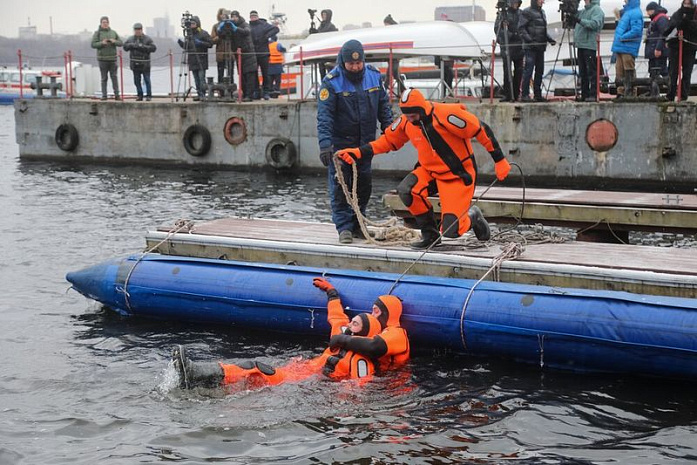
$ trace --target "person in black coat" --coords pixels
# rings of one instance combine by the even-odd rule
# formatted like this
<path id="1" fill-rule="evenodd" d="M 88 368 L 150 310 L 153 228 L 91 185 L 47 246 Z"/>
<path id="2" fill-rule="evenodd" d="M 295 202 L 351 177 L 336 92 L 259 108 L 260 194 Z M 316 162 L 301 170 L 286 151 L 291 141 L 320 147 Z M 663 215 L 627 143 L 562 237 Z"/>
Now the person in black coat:
<path id="1" fill-rule="evenodd" d="M 143 94 L 142 81 L 144 81 L 146 90 L 146 100 L 150 101 L 152 97 L 150 74 L 151 65 L 150 60 L 150 54 L 156 51 L 156 46 L 151 38 L 143 33 L 143 28 L 141 23 L 135 23 L 133 27 L 134 29 L 134 35 L 130 37 L 124 42 L 123 49 L 129 52 L 130 69 L 132 70 L 137 91 L 137 101 L 143 101 Z"/>
<path id="2" fill-rule="evenodd" d="M 665 33 L 667 37 L 672 31 L 676 29 L 683 32 L 682 69 L 682 76 L 680 100 L 688 99 L 691 82 L 691 77 L 692 71 L 695 61 L 695 56 L 697 49 L 697 11 L 692 0 L 683 0 L 681 6 L 671 17 L 668 28 Z M 668 46 L 670 50 L 670 63 L 669 68 L 671 82 L 667 97 L 670 101 L 674 100 L 677 95 L 677 87 L 679 71 L 679 62 L 680 56 L 679 41 L 676 37 L 668 40 Z"/>
<path id="3" fill-rule="evenodd" d="M 233 10 L 230 17 L 235 25 L 235 29 L 233 35 L 233 50 L 237 52 L 238 48 L 242 54 L 241 63 L 242 80 L 241 87 L 243 94 L 243 101 L 252 101 L 252 98 L 256 82 L 258 86 L 257 69 L 257 63 L 254 45 L 252 39 L 250 26 L 243 17 L 240 16 L 239 11 Z"/>
<path id="4" fill-rule="evenodd" d="M 645 56 L 648 60 L 649 66 L 649 77 L 653 79 L 658 76 L 668 77 L 668 60 L 669 50 L 665 42 L 664 37 L 669 26 L 669 19 L 666 9 L 652 1 L 646 7 L 646 11 L 650 19 L 650 22 L 647 31 L 645 46 Z"/>
<path id="5" fill-rule="evenodd" d="M 269 50 L 268 46 L 270 38 L 276 36 L 279 32 L 279 28 L 270 24 L 264 19 L 259 17 L 256 10 L 250 11 L 250 19 L 249 23 L 253 42 L 256 54 L 257 66 L 261 70 L 263 87 L 263 91 L 259 87 L 258 78 L 255 82 L 254 98 L 259 99 L 263 97 L 266 100 L 270 99 L 271 85 L 268 75 L 269 57 Z"/>
<path id="6" fill-rule="evenodd" d="M 325 9 L 320 12 L 321 21 L 319 27 L 314 30 L 310 30 L 310 33 L 320 33 L 335 32 L 339 29 L 332 23 L 332 19 L 333 13 L 331 9 Z M 330 70 L 333 65 L 332 63 L 327 63 L 321 62 L 319 64 L 320 80 L 324 78 L 327 72 L 327 66 L 330 65 Z"/>
<path id="7" fill-rule="evenodd" d="M 519 23 L 519 33 L 523 41 L 523 47 L 525 51 L 525 68 L 522 81 L 522 101 L 532 101 L 530 98 L 530 84 L 534 74 L 533 88 L 534 94 L 534 100 L 542 102 L 547 100 L 542 96 L 541 89 L 542 80 L 544 69 L 544 56 L 547 44 L 556 45 L 556 41 L 548 34 L 546 16 L 542 6 L 545 0 L 531 0 L 531 6 L 522 11 Z"/>
<path id="8" fill-rule="evenodd" d="M 205 98 L 206 92 L 206 80 L 205 76 L 208 68 L 208 50 L 213 44 L 210 36 L 207 31 L 202 29 L 200 20 L 198 16 L 192 16 L 190 22 L 190 28 L 184 40 L 179 39 L 178 43 L 184 50 L 189 69 L 193 75 L 199 99 Z"/>
<path id="9" fill-rule="evenodd" d="M 503 63 L 504 78 L 503 93 L 503 97 L 499 102 L 504 102 L 517 101 L 519 97 L 523 71 L 524 59 L 524 53 L 522 45 L 522 39 L 519 33 L 519 22 L 521 13 L 519 9 L 522 2 L 521 0 L 509 0 L 507 8 L 498 12 L 495 23 L 494 28 L 498 42 L 500 46 Z"/>

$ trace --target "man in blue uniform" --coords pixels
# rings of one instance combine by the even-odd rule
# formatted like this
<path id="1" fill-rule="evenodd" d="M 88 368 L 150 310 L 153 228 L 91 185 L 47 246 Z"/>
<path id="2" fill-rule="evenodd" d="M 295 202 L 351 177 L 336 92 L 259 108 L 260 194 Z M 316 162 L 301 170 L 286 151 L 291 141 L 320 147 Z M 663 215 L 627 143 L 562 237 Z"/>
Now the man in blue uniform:
<path id="1" fill-rule="evenodd" d="M 351 243 L 360 230 L 355 213 L 349 205 L 337 180 L 332 157 L 335 151 L 347 148 L 360 146 L 375 140 L 378 123 L 383 131 L 392 122 L 393 116 L 379 71 L 365 63 L 363 46 L 358 40 L 349 40 L 342 47 L 337 60 L 337 66 L 328 73 L 322 81 L 319 95 L 317 125 L 321 161 L 328 169 L 328 187 L 332 211 L 332 220 L 338 230 L 340 243 Z M 362 157 L 358 162 L 357 194 L 360 210 L 364 214 L 372 191 L 372 157 Z M 353 179 L 351 167 L 341 162 L 341 169 L 351 191 Z"/>

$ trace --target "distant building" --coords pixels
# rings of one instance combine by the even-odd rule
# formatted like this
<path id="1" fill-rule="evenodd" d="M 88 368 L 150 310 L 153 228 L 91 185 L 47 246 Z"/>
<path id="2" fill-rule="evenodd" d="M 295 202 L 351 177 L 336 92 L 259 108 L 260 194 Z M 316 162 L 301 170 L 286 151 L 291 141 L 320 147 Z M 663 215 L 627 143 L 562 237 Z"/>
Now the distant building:
<path id="1" fill-rule="evenodd" d="M 22 27 L 19 27 L 19 39 L 24 40 L 36 40 L 37 38 L 37 27 L 35 26 L 26 26 Z"/>
<path id="2" fill-rule="evenodd" d="M 437 7 L 435 8 L 434 17 L 435 20 L 448 20 L 456 22 L 482 21 L 486 21 L 486 13 L 483 7 L 476 5 L 470 5 L 468 6 L 449 6 Z"/>
<path id="3" fill-rule="evenodd" d="M 153 19 L 153 27 L 146 27 L 146 34 L 154 38 L 170 38 L 172 39 L 176 37 L 175 27 L 172 25 L 168 16 L 164 17 L 156 18 Z"/>

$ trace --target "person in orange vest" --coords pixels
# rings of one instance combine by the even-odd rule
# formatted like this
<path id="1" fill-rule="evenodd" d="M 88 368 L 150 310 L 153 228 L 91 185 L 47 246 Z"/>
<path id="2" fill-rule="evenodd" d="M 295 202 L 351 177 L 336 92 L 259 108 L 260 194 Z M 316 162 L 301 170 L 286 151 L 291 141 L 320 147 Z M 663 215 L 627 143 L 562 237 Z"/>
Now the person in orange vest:
<path id="1" fill-rule="evenodd" d="M 271 82 L 271 90 L 270 94 L 271 98 L 277 99 L 280 96 L 283 70 L 285 48 L 282 44 L 278 42 L 277 36 L 273 36 L 270 40 L 269 45 L 270 56 L 269 61 L 268 75 Z"/>
<path id="2" fill-rule="evenodd" d="M 405 365 L 409 359 L 410 353 L 410 345 L 406 330 L 401 327 L 400 321 L 402 313 L 402 302 L 398 297 L 391 295 L 381 295 L 374 303 L 372 309 L 372 316 L 378 320 L 382 329 L 380 333 L 374 336 L 367 335 L 363 336 L 359 335 L 339 334 L 333 335 L 330 339 L 330 350 L 338 348 L 351 351 L 376 360 L 379 365 L 379 370 L 384 371 L 396 369 Z"/>
<path id="3" fill-rule="evenodd" d="M 370 156 L 397 150 L 411 140 L 418 153 L 418 165 L 397 187 L 399 197 L 414 217 L 422 235 L 422 239 L 410 245 L 415 248 L 427 248 L 441 242 L 441 234 L 436 226 L 432 205 L 428 199 L 428 185 L 435 181 L 440 196 L 442 237 L 457 238 L 472 228 L 478 240 L 485 241 L 490 239 L 490 229 L 479 208 L 475 206 L 470 207 L 475 188 L 477 173 L 471 139 L 476 138 L 490 154 L 495 163 L 496 176 L 500 180 L 505 179 L 510 171 L 510 166 L 490 127 L 468 111 L 464 105 L 429 102 L 417 89 L 408 89 L 401 96 L 399 105 L 403 115 L 392 123 L 379 139 L 357 148 L 350 148 L 338 151 L 335 155 L 350 165 L 363 156 Z"/>
<path id="4" fill-rule="evenodd" d="M 328 348 L 319 356 L 311 359 L 295 360 L 283 366 L 276 368 L 262 362 L 254 361 L 247 361 L 237 364 L 229 364 L 209 362 L 191 362 L 184 347 L 178 346 L 173 352 L 172 356 L 180 387 L 186 389 L 197 387 L 215 388 L 221 386 L 243 389 L 251 389 L 288 382 L 298 382 L 318 374 L 323 374 L 333 379 L 357 379 L 363 382 L 370 380 L 375 372 L 375 364 L 371 358 L 346 349 L 336 348 Z M 323 278 L 314 278 L 313 285 L 327 294 L 327 320 L 331 328 L 331 336 L 342 334 L 370 337 L 377 335 L 382 329 L 378 317 L 365 313 L 358 314 L 350 320 L 344 312 L 342 303 L 334 286 Z"/>

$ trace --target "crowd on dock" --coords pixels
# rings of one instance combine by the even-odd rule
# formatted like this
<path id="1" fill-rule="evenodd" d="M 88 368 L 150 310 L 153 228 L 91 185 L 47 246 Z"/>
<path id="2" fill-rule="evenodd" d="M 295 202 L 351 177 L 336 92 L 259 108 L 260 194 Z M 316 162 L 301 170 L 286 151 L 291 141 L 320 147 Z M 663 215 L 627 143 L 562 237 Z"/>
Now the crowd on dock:
<path id="1" fill-rule="evenodd" d="M 203 28 L 200 17 L 186 13 L 182 19 L 183 37 L 178 41 L 183 51 L 182 63 L 193 78 L 198 99 L 205 98 L 207 93 L 206 78 L 209 48 L 215 47 L 218 84 L 227 84 L 220 93 L 236 91 L 235 74 L 245 100 L 278 98 L 281 91 L 285 47 L 278 41 L 279 27 L 259 16 L 256 10 L 249 11 L 249 22 L 237 11 L 220 8 L 210 32 Z M 697 50 L 697 15 L 693 0 L 683 0 L 680 7 L 671 16 L 662 5 L 652 1 L 644 7 L 650 23 L 644 34 L 644 19 L 639 0 L 625 0 L 624 8 L 614 11 L 617 22 L 612 49 L 618 98 L 635 96 L 637 91 L 636 60 L 643 40 L 645 57 L 648 61 L 648 77 L 655 97 L 661 84 L 667 88 L 666 98 L 684 100 L 689 96 L 692 70 Z M 544 58 L 547 45 L 557 45 L 550 35 L 542 0 L 531 0 L 529 7 L 522 7 L 522 0 L 502 0 L 497 3 L 497 15 L 494 28 L 503 63 L 503 85 L 501 101 L 543 102 L 542 85 L 545 64 Z M 93 36 L 92 47 L 96 49 L 101 75 L 102 100 L 107 98 L 107 82 L 111 77 L 115 99 L 120 99 L 117 72 L 117 46 L 128 52 L 138 100 L 152 98 L 150 78 L 150 56 L 157 48 L 152 39 L 143 33 L 142 23 L 134 23 L 132 35 L 124 42 L 110 26 L 108 17 L 104 16 Z M 567 30 L 573 30 L 574 60 L 578 67 L 578 99 L 582 101 L 596 101 L 598 96 L 598 76 L 606 74 L 598 57 L 599 35 L 604 25 L 605 15 L 600 5 L 601 0 L 583 0 L 582 8 L 576 10 L 577 1 L 561 2 L 562 26 Z M 319 28 L 312 21 L 310 34 L 338 31 L 332 20 L 332 10 L 321 10 Z M 436 65 L 444 68 L 444 82 L 451 90 L 453 86 L 453 58 L 437 56 Z M 405 90 L 399 71 L 399 62 L 395 61 L 391 69 L 400 94 Z M 319 71 L 322 79 L 333 65 L 321 64 Z M 398 24 L 389 14 L 383 21 L 384 25 Z"/>

